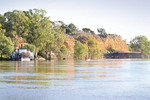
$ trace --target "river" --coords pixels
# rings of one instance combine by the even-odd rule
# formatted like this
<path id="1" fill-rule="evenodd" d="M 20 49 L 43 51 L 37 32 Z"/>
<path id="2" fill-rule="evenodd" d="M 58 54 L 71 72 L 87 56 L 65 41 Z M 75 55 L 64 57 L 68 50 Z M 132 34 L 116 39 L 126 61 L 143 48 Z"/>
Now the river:
<path id="1" fill-rule="evenodd" d="M 150 60 L 144 59 L 99 59 L 101 60 L 81 61 L 75 61 L 71 60 L 63 61 L 32 61 L 28 62 L 14 61 L 4 61 L 0 62 L 0 100 L 146 100 L 150 99 Z"/>

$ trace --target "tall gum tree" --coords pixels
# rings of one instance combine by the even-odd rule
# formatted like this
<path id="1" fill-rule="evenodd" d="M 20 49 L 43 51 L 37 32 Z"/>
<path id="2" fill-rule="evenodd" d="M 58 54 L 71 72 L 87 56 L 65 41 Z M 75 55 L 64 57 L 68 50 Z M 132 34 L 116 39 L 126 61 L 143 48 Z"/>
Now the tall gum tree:
<path id="1" fill-rule="evenodd" d="M 2 59 L 3 55 L 4 54 L 8 56 L 11 56 L 13 51 L 14 51 L 14 45 L 10 38 L 5 36 L 5 34 L 4 36 L 5 30 L 1 28 L 1 23 L 0 26 L 0 54 Z"/>
<path id="2" fill-rule="evenodd" d="M 49 17 L 44 16 L 46 15 L 46 11 L 41 9 L 31 9 L 28 11 L 24 11 L 25 15 L 30 19 L 29 24 L 30 30 L 28 34 L 27 39 L 28 43 L 30 43 L 36 46 L 35 57 L 37 58 L 38 51 L 41 50 L 42 50 L 43 46 L 46 43 L 44 42 L 43 44 L 43 40 L 45 37 L 45 35 L 47 39 L 49 37 L 48 34 L 51 34 L 51 29 L 52 25 L 50 21 L 49 22 Z"/>
<path id="3" fill-rule="evenodd" d="M 36 52 L 35 54 L 36 58 L 39 50 L 40 50 L 44 51 L 46 56 L 45 58 L 48 59 L 48 55 L 50 51 L 59 51 L 64 42 L 64 33 L 65 33 L 64 29 L 63 29 L 58 25 L 53 25 L 53 24 L 49 19 L 49 17 L 46 17 L 46 11 L 41 9 L 40 10 L 38 9 L 32 9 L 34 10 L 24 11 L 26 17 L 27 15 L 30 20 L 30 32 L 28 34 L 27 41 L 32 44 L 36 46 Z"/>
<path id="4" fill-rule="evenodd" d="M 15 10 L 11 12 L 6 12 L 4 15 L 4 16 L 6 20 L 5 24 L 6 32 L 6 36 L 8 36 L 12 38 L 15 34 L 16 35 L 23 37 L 25 40 L 26 38 L 26 37 L 28 34 L 30 28 L 29 27 L 29 18 L 25 15 L 26 14 L 22 11 Z"/>

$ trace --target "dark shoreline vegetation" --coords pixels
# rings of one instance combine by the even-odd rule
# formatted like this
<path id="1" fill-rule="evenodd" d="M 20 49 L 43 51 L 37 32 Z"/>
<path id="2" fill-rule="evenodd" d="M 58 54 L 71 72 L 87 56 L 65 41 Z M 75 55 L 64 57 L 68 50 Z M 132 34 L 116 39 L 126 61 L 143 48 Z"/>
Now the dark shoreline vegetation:
<path id="1" fill-rule="evenodd" d="M 95 34 L 95 32 L 89 28 L 84 28 L 80 30 L 72 23 L 71 22 L 68 26 L 62 21 L 51 21 L 46 15 L 46 11 L 41 9 L 30 9 L 29 11 L 25 11 L 15 10 L 4 13 L 4 15 L 0 14 L 0 55 L 1 59 L 0 60 L 11 60 L 11 56 L 13 52 L 17 49 L 18 49 L 16 42 L 19 41 L 14 37 L 21 37 L 26 45 L 22 48 L 25 48 L 31 51 L 35 54 L 35 58 L 42 57 L 43 57 L 47 60 L 51 60 L 51 52 L 55 52 L 56 56 L 56 58 L 60 60 L 64 59 L 67 53 L 68 49 L 64 43 L 65 37 L 66 39 L 66 34 L 72 36 L 72 34 L 89 34 L 100 37 L 102 41 L 103 40 L 109 36 L 114 37 L 118 36 L 119 35 L 112 34 L 108 34 L 105 30 L 104 28 L 97 28 L 97 30 L 99 34 Z M 75 60 L 76 59 L 98 59 L 98 55 L 102 55 L 108 53 L 117 51 L 111 47 L 106 49 L 107 50 L 101 50 L 98 44 L 98 40 L 94 37 L 88 37 L 88 39 L 86 43 L 82 43 L 82 41 L 74 40 L 76 41 L 74 47 L 73 52 Z M 147 38 L 146 36 L 137 36 L 128 44 L 128 48 L 132 51 L 137 51 L 142 53 L 142 57 L 145 58 L 149 58 L 150 50 L 150 42 Z M 84 37 L 83 40 L 85 39 Z"/>

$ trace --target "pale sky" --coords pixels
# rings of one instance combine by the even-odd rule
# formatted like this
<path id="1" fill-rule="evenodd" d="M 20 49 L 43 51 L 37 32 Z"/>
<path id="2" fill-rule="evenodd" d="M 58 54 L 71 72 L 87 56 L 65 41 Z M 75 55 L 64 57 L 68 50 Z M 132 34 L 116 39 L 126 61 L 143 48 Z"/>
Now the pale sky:
<path id="1" fill-rule="evenodd" d="M 8 11 L 12 11 L 16 9 L 19 10 L 27 10 L 36 8 L 39 9 L 43 9 L 47 11 L 47 16 L 50 16 L 50 20 L 55 21 L 61 20 L 62 21 L 67 24 L 72 23 L 74 23 L 79 29 L 86 28 L 84 27 L 89 28 L 93 30 L 97 33 L 97 28 L 104 28 L 106 31 L 108 33 L 121 35 L 124 40 L 125 38 L 128 42 L 136 36 L 139 35 L 144 35 L 148 37 L 150 40 L 150 0 L 0 0 L 0 14 L 3 14 Z"/>

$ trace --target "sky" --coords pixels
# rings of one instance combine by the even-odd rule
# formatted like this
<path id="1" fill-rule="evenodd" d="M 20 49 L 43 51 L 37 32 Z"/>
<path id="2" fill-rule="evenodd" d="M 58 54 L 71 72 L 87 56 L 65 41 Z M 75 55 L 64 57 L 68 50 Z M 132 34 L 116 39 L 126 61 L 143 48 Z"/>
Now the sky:
<path id="1" fill-rule="evenodd" d="M 94 31 L 98 34 L 97 29 L 98 28 L 103 28 L 105 29 L 107 33 L 121 35 L 123 40 L 127 39 L 127 43 L 129 43 L 135 36 L 142 35 L 147 36 L 149 40 L 150 38 L 150 0 L 0 0 L 0 14 L 3 14 L 9 11 L 12 11 L 16 9 L 19 10 L 25 10 L 34 9 L 34 8 L 46 10 L 47 14 L 46 16 L 50 16 L 50 20 L 53 21 L 58 21 L 60 20 L 67 24 L 71 23 L 75 24 L 78 28 L 82 30 L 82 28 L 89 28 Z"/>

